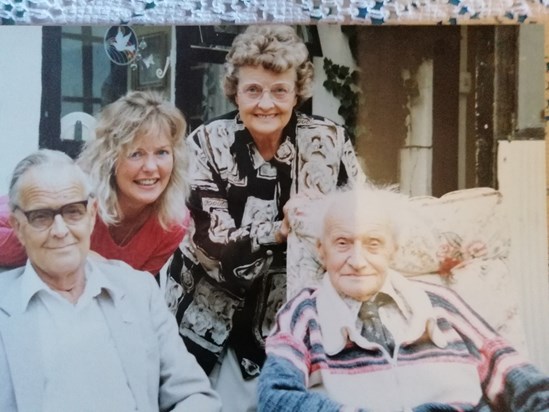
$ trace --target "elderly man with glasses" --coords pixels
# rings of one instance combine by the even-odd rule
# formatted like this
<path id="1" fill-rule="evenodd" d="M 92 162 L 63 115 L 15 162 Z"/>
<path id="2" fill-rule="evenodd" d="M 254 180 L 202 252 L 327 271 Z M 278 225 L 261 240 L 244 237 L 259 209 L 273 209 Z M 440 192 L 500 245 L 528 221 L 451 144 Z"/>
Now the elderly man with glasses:
<path id="1" fill-rule="evenodd" d="M 187 351 L 178 335 L 175 320 L 168 310 L 153 278 L 126 265 L 89 256 L 90 240 L 97 211 L 97 204 L 91 193 L 87 177 L 69 157 L 59 151 L 40 150 L 25 158 L 16 166 L 10 185 L 10 222 L 27 253 L 28 260 L 25 266 L 2 274 L 0 278 L 0 411 L 148 411 L 187 410 L 218 411 L 221 405 L 205 374 Z"/>

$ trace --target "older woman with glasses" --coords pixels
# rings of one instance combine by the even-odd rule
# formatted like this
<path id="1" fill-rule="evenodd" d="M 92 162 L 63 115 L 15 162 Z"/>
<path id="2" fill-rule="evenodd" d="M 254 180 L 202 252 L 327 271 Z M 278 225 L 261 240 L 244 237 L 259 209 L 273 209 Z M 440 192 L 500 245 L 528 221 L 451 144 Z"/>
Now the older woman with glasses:
<path id="1" fill-rule="evenodd" d="M 298 112 L 297 107 L 311 96 L 313 69 L 305 44 L 291 27 L 278 25 L 253 25 L 236 37 L 225 63 L 224 89 L 226 97 L 237 106 L 237 110 L 200 126 L 188 136 L 191 190 L 188 205 L 194 224 L 190 233 L 172 259 L 169 275 L 178 283 L 169 295 L 187 346 L 208 374 L 222 397 L 225 410 L 254 410 L 256 394 L 255 382 L 265 358 L 264 339 L 271 327 L 276 311 L 285 300 L 286 270 L 286 239 L 290 229 L 283 208 L 290 198 L 305 191 L 329 192 L 342 185 L 365 180 L 356 158 L 352 145 L 344 129 L 327 119 Z"/>
<path id="2" fill-rule="evenodd" d="M 96 138 L 88 141 L 78 159 L 79 164 L 90 176 L 99 207 L 96 224 L 91 238 L 91 250 L 105 258 L 122 260 L 136 269 L 146 271 L 156 275 L 173 254 L 186 232 L 188 213 L 184 203 L 189 189 L 186 178 L 187 160 L 184 140 L 186 127 L 185 119 L 177 108 L 163 99 L 161 94 L 150 91 L 132 91 L 104 108 L 99 115 L 96 131 Z M 26 255 L 7 223 L 8 208 L 5 200 L 0 203 L 0 243 L 3 247 L 0 257 L 0 266 L 13 266 L 25 264 Z M 46 222 L 46 216 L 39 217 L 36 222 Z"/>

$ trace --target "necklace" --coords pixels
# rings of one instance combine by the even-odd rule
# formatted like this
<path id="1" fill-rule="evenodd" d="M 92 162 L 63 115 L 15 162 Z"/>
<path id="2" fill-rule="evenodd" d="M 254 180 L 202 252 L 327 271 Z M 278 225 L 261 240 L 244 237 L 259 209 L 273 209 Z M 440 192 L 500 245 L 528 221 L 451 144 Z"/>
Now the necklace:
<path id="1" fill-rule="evenodd" d="M 119 246 L 124 246 L 128 244 L 136 233 L 140 230 L 149 218 L 152 212 L 152 209 L 146 209 L 130 222 L 129 223 L 127 219 L 116 225 L 109 226 L 109 231 L 115 243 Z"/>

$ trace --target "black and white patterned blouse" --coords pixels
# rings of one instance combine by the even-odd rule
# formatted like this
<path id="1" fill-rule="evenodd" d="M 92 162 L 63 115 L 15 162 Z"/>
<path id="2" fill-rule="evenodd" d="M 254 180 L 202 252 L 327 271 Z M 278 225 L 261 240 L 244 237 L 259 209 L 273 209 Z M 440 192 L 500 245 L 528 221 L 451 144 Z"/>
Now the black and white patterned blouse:
<path id="1" fill-rule="evenodd" d="M 229 343 L 236 352 L 245 378 L 257 376 L 265 358 L 264 339 L 273 324 L 276 311 L 286 299 L 286 244 L 276 244 L 274 236 L 283 219 L 283 206 L 292 195 L 304 190 L 314 190 L 325 194 L 344 184 L 365 181 L 365 177 L 357 161 L 353 147 L 344 129 L 327 119 L 294 112 L 290 121 L 283 131 L 282 143 L 271 161 L 264 160 L 236 111 L 198 127 L 187 139 L 191 160 L 190 175 L 191 193 L 188 203 L 194 225 L 173 258 L 170 267 L 170 274 L 181 287 L 169 303 L 176 314 L 186 345 L 206 371 L 210 372 L 225 346 Z"/>

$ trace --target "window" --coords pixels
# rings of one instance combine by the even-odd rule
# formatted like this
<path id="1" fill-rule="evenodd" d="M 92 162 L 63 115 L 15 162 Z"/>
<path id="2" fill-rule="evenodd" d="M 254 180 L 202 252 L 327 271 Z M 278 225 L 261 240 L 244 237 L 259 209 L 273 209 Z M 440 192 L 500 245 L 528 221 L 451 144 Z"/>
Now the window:
<path id="1" fill-rule="evenodd" d="M 73 157 L 77 156 L 84 142 L 81 128 L 86 127 L 85 114 L 92 116 L 96 115 L 102 106 L 115 100 L 127 91 L 127 67 L 111 63 L 104 50 L 103 40 L 106 27 L 72 26 L 43 28 L 42 94 L 39 146 L 64 151 Z M 82 114 L 82 120 L 76 120 L 69 133 L 61 129 L 62 117 L 76 112 Z"/>

